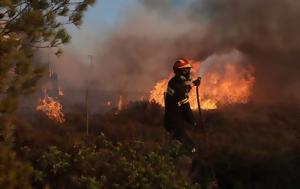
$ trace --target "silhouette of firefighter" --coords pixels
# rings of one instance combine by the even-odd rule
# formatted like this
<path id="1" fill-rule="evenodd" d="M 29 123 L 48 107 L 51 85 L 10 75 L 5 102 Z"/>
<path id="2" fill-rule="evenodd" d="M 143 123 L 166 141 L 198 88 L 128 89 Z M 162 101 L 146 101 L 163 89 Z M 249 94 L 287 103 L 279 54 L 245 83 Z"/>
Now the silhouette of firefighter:
<path id="1" fill-rule="evenodd" d="M 165 98 L 165 109 L 164 126 L 167 131 L 171 134 L 173 138 L 181 142 L 185 146 L 192 150 L 192 153 L 196 151 L 194 143 L 186 133 L 184 128 L 186 124 L 191 124 L 189 125 L 197 126 L 197 122 L 195 119 L 189 103 L 189 93 L 193 86 L 200 86 L 200 78 L 196 79 L 197 80 L 191 81 L 190 71 L 192 67 L 190 63 L 187 59 L 182 58 L 176 61 L 173 66 L 173 70 L 175 74 L 173 78 L 169 80 Z"/>

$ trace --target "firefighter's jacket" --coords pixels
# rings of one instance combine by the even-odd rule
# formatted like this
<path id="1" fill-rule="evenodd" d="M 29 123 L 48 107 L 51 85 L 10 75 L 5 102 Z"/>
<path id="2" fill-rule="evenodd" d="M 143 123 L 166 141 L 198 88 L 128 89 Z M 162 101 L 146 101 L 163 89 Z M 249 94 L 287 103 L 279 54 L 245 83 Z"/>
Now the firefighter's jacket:
<path id="1" fill-rule="evenodd" d="M 178 76 L 174 76 L 169 82 L 165 96 L 165 111 L 164 124 L 167 130 L 179 129 L 183 129 L 184 123 L 185 122 L 187 122 L 194 125 L 195 124 L 195 120 L 192 111 L 190 107 L 188 93 L 189 93 L 191 89 L 191 85 L 188 84 Z"/>

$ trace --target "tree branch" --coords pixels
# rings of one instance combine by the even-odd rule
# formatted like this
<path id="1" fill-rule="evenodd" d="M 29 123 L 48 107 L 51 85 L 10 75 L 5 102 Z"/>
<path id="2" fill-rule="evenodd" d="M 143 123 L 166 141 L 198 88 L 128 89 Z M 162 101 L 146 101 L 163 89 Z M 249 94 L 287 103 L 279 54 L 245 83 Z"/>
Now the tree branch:
<path id="1" fill-rule="evenodd" d="M 11 31 L 6 31 L 7 29 L 14 20 L 18 18 L 21 14 L 23 14 L 25 10 L 29 7 L 29 4 L 26 4 L 26 5 L 22 10 L 18 12 L 18 14 L 8 21 L 1 33 L 1 35 L 9 34 Z"/>

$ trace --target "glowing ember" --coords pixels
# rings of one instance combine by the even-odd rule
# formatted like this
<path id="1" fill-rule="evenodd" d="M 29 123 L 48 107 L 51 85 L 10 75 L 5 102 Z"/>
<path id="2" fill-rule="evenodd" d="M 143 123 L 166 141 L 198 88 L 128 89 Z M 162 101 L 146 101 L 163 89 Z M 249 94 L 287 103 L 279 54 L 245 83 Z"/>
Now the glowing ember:
<path id="1" fill-rule="evenodd" d="M 246 67 L 233 63 L 223 63 L 221 68 L 213 69 L 208 70 L 204 77 L 202 79 L 200 90 L 201 108 L 207 110 L 212 109 L 216 109 L 220 106 L 223 106 L 228 104 L 243 103 L 247 103 L 251 94 L 251 91 L 255 81 L 254 75 L 254 69 L 250 66 Z M 150 94 L 149 100 L 156 102 L 163 106 L 164 104 L 164 93 L 167 87 L 167 82 L 172 76 L 168 78 L 157 82 Z M 190 97 L 189 101 L 192 109 L 197 109 L 196 89 L 194 87 L 188 96 Z M 193 64 L 192 76 L 197 77 L 194 73 L 199 73 L 199 63 L 195 62 Z"/>
<path id="2" fill-rule="evenodd" d="M 48 96 L 47 92 L 45 92 L 45 96 L 44 99 L 40 99 L 36 108 L 36 110 L 45 113 L 49 118 L 49 119 L 53 120 L 61 124 L 64 122 L 65 122 L 64 114 L 62 112 L 62 105 L 57 101 L 55 101 L 52 97 Z"/>
<path id="3" fill-rule="evenodd" d="M 123 100 L 124 102 L 123 97 L 124 96 L 119 96 L 117 107 L 117 110 L 120 111 L 123 109 L 124 104 Z"/>

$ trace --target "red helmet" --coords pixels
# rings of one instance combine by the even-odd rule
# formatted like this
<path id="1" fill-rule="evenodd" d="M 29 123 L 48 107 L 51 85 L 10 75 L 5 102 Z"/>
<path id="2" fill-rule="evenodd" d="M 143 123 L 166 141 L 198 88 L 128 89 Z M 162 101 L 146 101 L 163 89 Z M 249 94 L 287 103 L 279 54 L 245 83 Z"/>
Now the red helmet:
<path id="1" fill-rule="evenodd" d="M 174 63 L 173 68 L 174 71 L 181 69 L 187 68 L 191 68 L 192 67 L 188 60 L 183 58 L 182 58 L 180 59 L 179 59 Z"/>

